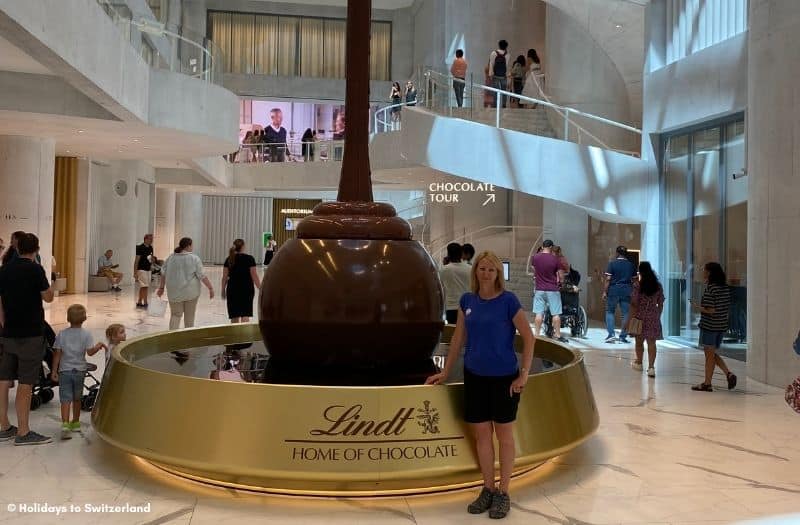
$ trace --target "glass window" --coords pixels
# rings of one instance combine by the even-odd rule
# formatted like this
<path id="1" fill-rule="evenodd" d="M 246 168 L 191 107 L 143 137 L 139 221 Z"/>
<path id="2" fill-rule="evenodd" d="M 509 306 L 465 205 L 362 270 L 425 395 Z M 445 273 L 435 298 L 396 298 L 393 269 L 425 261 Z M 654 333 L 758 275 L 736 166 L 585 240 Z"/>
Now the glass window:
<path id="1" fill-rule="evenodd" d="M 669 301 L 666 311 L 667 335 L 687 337 L 690 324 L 688 305 L 687 283 L 690 275 L 687 255 L 689 247 L 687 235 L 690 223 L 689 178 L 689 135 L 682 135 L 668 139 L 665 160 L 664 178 L 666 229 L 664 236 L 666 243 L 666 284 L 666 295 Z"/>

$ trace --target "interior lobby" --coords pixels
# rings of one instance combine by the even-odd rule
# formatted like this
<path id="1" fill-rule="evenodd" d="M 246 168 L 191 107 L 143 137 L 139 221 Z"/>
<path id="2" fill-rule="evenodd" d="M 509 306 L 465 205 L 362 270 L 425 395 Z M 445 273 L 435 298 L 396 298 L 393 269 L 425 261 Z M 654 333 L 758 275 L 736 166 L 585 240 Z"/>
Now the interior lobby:
<path id="1" fill-rule="evenodd" d="M 525 329 L 511 336 L 527 383 L 519 398 L 506 522 L 554 524 L 800 524 L 800 247 L 800 167 L 797 136 L 800 2 L 787 0 L 0 0 L 0 253 L 11 249 L 15 231 L 38 237 L 37 261 L 55 297 L 44 303 L 44 319 L 56 334 L 71 328 L 72 304 L 84 305 L 91 343 L 111 343 L 111 325 L 123 325 L 127 341 L 84 357 L 90 368 L 80 391 L 80 431 L 65 431 L 61 387 L 50 379 L 51 356 L 32 387 L 30 427 L 50 442 L 25 447 L 0 424 L 0 522 L 27 523 L 470 523 L 490 518 L 466 512 L 482 484 L 475 430 L 461 419 L 469 359 L 458 352 L 455 370 L 441 386 L 422 384 L 448 362 L 463 326 L 445 322 L 444 262 L 451 242 L 498 255 L 498 282 L 515 295 L 533 329 L 536 251 L 552 239 L 580 275 L 574 309 L 562 316 L 564 343 L 545 328 L 525 369 Z M 654 371 L 637 361 L 634 342 L 615 313 L 615 336 L 608 339 L 606 281 L 620 245 L 634 266 L 649 261 L 663 288 Z M 704 321 L 711 261 L 723 267 L 729 303 L 716 351 L 735 379 L 718 369 L 707 386 Z M 197 261 L 197 298 L 177 300 L 173 263 L 181 255 Z M 10 380 L 8 419 L 15 426 L 20 377 L 4 377 L 12 336 L 3 326 L 0 381 Z M 233 310 L 233 267 L 249 253 L 255 263 L 243 277 L 255 292 Z M 10 271 L 17 262 L 2 256 L 0 306 L 9 311 Z M 465 76 L 454 65 L 457 49 L 468 62 Z M 500 39 L 507 41 L 507 61 L 496 62 Z M 468 308 L 457 307 L 469 334 Z M 173 317 L 186 301 L 183 322 Z"/>

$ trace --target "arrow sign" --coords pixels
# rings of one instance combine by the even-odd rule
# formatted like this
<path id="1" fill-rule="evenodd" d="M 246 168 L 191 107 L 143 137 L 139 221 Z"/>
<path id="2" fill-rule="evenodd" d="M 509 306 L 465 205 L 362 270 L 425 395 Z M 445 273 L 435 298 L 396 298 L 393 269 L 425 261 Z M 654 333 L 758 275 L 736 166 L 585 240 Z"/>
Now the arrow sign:
<path id="1" fill-rule="evenodd" d="M 482 205 L 482 206 L 486 206 L 489 202 L 494 203 L 496 199 L 496 198 L 495 194 L 491 193 L 493 194 L 487 194 L 487 199 Z"/>

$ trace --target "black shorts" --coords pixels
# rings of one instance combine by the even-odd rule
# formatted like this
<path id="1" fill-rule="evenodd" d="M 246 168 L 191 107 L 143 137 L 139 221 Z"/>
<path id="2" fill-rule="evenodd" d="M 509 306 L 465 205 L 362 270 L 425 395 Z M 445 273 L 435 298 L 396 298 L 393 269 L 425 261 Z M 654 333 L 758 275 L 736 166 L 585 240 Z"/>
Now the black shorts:
<path id="1" fill-rule="evenodd" d="M 33 385 L 38 384 L 42 371 L 42 363 L 45 353 L 45 340 L 43 336 L 35 337 L 13 338 L 3 338 L 1 343 L 2 347 L 0 351 L 0 380 L 18 380 L 20 384 Z"/>
<path id="2" fill-rule="evenodd" d="M 519 393 L 510 396 L 510 385 L 518 377 L 518 373 L 505 376 L 482 376 L 474 374 L 464 368 L 464 420 L 469 423 L 480 423 L 491 421 L 498 423 L 509 423 L 515 421 L 520 397 Z"/>

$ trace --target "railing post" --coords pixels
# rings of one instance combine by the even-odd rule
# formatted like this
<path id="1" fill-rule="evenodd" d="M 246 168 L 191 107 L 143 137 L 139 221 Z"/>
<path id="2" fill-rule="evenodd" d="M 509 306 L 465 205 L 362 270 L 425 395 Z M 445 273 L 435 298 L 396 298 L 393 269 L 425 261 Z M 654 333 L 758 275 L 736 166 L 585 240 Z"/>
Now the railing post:
<path id="1" fill-rule="evenodd" d="M 569 116 L 570 108 L 566 108 L 565 113 L 564 135 L 564 140 L 568 141 L 569 139 Z"/>
<path id="2" fill-rule="evenodd" d="M 448 75 L 448 83 L 451 85 L 446 87 L 448 111 L 449 116 L 452 117 L 453 113 L 452 108 L 453 104 L 452 103 L 453 90 L 451 86 L 454 84 L 454 78 L 452 75 Z"/>
<path id="3" fill-rule="evenodd" d="M 474 82 L 473 73 L 470 73 L 470 87 L 469 91 L 470 103 L 470 120 L 474 120 L 474 109 L 475 105 L 474 94 Z"/>
<path id="4" fill-rule="evenodd" d="M 495 124 L 496 128 L 500 128 L 500 124 L 501 120 L 500 116 L 500 112 L 502 104 L 501 99 L 501 94 L 498 92 L 494 92 L 495 94 L 496 116 L 496 120 Z"/>

